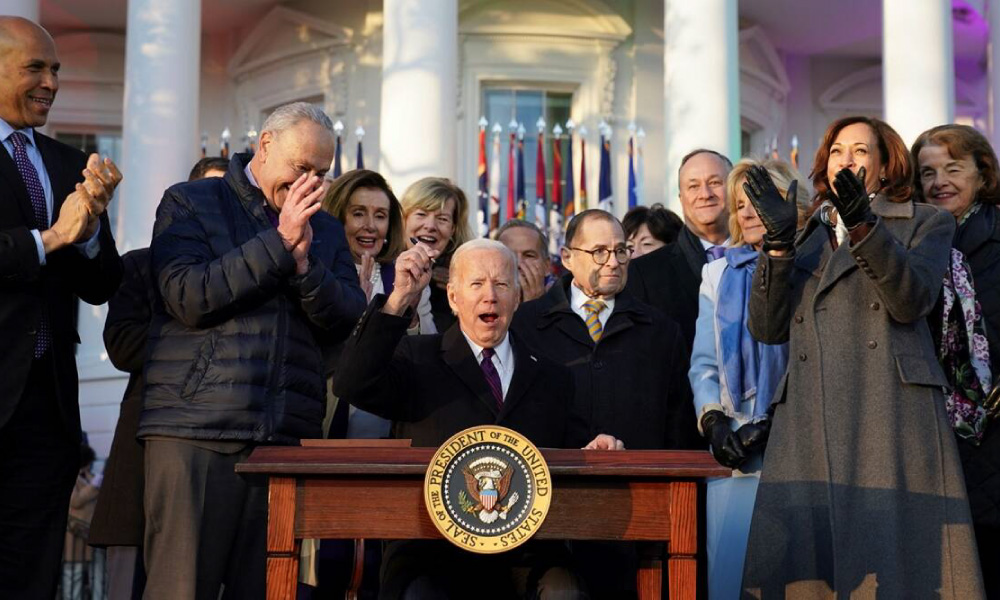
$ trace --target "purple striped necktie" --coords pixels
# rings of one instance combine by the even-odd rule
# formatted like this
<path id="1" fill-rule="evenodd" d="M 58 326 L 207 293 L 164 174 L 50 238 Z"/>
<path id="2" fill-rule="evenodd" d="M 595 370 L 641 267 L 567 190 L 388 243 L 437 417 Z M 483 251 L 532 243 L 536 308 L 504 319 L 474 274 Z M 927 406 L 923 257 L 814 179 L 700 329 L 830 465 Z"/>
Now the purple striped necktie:
<path id="1" fill-rule="evenodd" d="M 480 365 L 484 375 L 496 402 L 497 409 L 500 410 L 503 404 L 503 394 L 501 381 L 497 370 L 491 359 L 496 354 L 493 348 L 484 348 L 482 352 L 482 360 Z"/>
<path id="2" fill-rule="evenodd" d="M 23 132 L 16 131 L 9 136 L 14 149 L 13 159 L 28 192 L 34 219 L 34 228 L 42 232 L 49 228 L 48 211 L 45 200 L 44 191 L 37 171 L 30 161 L 26 151 L 27 136 Z M 37 328 L 34 352 L 34 358 L 40 358 L 51 345 L 51 331 L 47 311 L 44 306 Z"/>

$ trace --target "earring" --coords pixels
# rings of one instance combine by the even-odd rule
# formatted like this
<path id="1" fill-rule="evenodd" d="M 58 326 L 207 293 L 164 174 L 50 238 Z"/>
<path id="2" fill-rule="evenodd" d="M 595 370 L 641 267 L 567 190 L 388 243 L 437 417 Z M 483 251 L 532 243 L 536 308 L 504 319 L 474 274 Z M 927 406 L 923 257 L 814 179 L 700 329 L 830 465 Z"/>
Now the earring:
<path id="1" fill-rule="evenodd" d="M 879 180 L 881 185 L 884 186 L 888 183 L 888 182 L 887 178 L 883 177 L 882 176 Z"/>

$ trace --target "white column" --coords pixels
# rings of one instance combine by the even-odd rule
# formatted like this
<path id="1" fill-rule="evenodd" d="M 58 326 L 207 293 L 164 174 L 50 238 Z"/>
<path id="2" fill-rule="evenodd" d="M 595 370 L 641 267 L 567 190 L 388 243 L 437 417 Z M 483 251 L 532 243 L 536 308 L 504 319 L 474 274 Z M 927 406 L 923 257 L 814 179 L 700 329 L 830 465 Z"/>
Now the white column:
<path id="1" fill-rule="evenodd" d="M 666 201 L 672 209 L 679 211 L 677 170 L 684 155 L 695 148 L 707 148 L 723 153 L 735 161 L 740 155 L 739 73 L 738 52 L 739 45 L 737 0 L 665 0 L 664 29 L 665 104 L 666 172 Z"/>
<path id="2" fill-rule="evenodd" d="M 883 90 L 885 119 L 901 136 L 907 146 L 913 143 L 918 135 L 932 126 L 954 122 L 954 55 L 952 37 L 952 0 L 883 0 Z"/>
<path id="3" fill-rule="evenodd" d="M 0 15 L 7 16 L 19 16 L 30 20 L 40 25 L 40 0 L 4 0 L 0 6 Z"/>
<path id="4" fill-rule="evenodd" d="M 124 178 L 119 196 L 115 201 L 120 202 L 116 238 L 122 251 L 149 245 L 156 211 L 165 188 L 185 180 L 199 154 L 199 95 L 201 20 L 201 0 L 129 0 L 126 39 L 125 94 L 123 113 L 123 156 L 121 168 Z"/>
<path id="5" fill-rule="evenodd" d="M 991 137 L 991 141 L 995 150 L 1000 147 L 1000 0 L 989 0 L 985 10 L 989 26 L 988 65 L 990 82 L 989 105 L 989 121 Z"/>
<path id="6" fill-rule="evenodd" d="M 437 0 L 430 2 L 415 0 L 384 0 L 383 61 L 379 131 L 380 171 L 400 194 L 413 182 L 426 176 L 456 177 L 458 10 L 457 0 Z"/>

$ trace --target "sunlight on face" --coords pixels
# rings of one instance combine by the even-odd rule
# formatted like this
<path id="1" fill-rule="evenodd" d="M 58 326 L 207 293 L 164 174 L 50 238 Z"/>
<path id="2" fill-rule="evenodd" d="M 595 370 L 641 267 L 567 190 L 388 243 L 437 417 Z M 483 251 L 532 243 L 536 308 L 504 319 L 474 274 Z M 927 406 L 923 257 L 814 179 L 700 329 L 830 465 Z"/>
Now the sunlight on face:
<path id="1" fill-rule="evenodd" d="M 506 336 L 511 319 L 519 302 L 519 289 L 517 285 L 516 265 L 504 251 L 492 249 L 477 249 L 456 255 L 448 285 L 448 298 L 451 308 L 457 315 L 461 329 L 472 341 L 482 347 L 491 348 L 499 344 Z"/>

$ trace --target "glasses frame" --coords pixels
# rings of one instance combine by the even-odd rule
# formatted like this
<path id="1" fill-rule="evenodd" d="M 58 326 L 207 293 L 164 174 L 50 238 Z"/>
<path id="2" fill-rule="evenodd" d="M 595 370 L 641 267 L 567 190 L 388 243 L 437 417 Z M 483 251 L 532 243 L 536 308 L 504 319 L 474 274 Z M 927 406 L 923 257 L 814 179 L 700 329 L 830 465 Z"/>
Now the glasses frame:
<path id="1" fill-rule="evenodd" d="M 566 246 L 568 250 L 578 251 L 586 253 L 590 255 L 595 264 L 602 266 L 608 263 L 612 254 L 614 254 L 618 263 L 623 265 L 628 263 L 631 259 L 634 252 L 634 247 L 625 246 L 617 248 L 613 250 L 606 248 L 599 248 L 592 250 L 587 250 L 580 248 Z M 598 259 L 598 254 L 605 251 L 607 254 L 603 261 Z M 623 261 L 619 255 L 621 253 L 627 254 Z"/>

